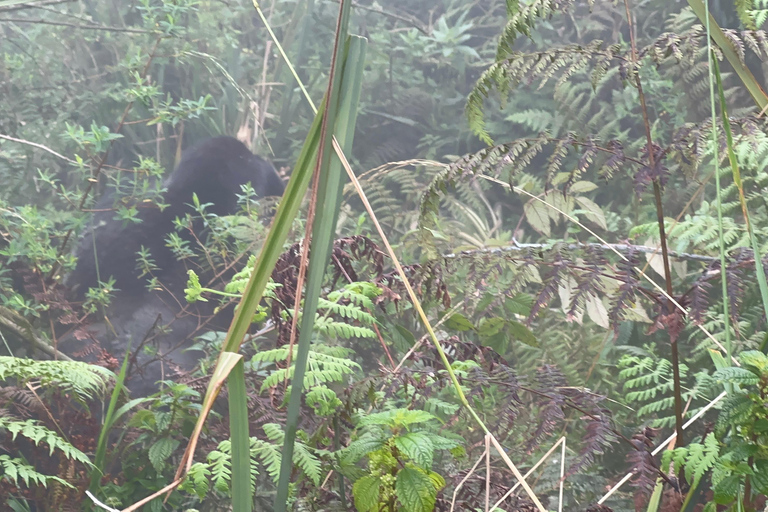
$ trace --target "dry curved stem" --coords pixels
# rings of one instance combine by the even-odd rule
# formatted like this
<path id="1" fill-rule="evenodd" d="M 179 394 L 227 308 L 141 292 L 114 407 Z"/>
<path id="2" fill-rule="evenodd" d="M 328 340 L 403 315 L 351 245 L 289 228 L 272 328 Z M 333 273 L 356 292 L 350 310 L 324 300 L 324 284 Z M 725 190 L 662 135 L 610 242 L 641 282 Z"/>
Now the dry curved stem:
<path id="1" fill-rule="evenodd" d="M 45 340 L 36 335 L 32 326 L 26 319 L 16 312 L 3 306 L 0 306 L 0 326 L 5 327 L 37 349 L 58 360 L 73 361 L 73 359 L 59 351 Z"/>

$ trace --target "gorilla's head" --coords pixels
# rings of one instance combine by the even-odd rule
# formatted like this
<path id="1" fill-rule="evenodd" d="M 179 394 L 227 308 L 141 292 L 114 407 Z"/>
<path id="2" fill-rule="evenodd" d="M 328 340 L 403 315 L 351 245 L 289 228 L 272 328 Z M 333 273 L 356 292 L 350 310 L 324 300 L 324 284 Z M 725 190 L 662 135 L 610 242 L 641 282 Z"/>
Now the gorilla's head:
<path id="1" fill-rule="evenodd" d="M 241 193 L 241 186 L 250 183 L 258 197 L 281 196 L 284 190 L 284 185 L 271 164 L 265 160 L 253 154 L 239 140 L 229 137 L 217 137 L 202 141 L 185 151 L 177 168 L 166 180 L 166 198 L 181 200 L 188 204 L 194 192 L 202 203 L 212 204 L 210 211 L 220 215 L 232 214 L 236 211 L 237 195 Z M 175 203 L 166 201 L 173 207 Z"/>

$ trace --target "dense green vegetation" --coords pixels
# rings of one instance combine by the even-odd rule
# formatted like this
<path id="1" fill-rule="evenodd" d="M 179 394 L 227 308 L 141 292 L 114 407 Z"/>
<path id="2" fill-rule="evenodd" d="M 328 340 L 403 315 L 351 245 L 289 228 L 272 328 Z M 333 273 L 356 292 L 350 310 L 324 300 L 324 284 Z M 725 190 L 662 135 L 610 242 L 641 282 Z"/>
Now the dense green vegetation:
<path id="1" fill-rule="evenodd" d="M 0 508 L 17 511 L 125 509 L 157 493 L 141 510 L 338 510 L 423 512 L 435 510 L 570 511 L 763 511 L 768 507 L 768 258 L 768 137 L 765 124 L 768 35 L 760 29 L 768 16 L 765 0 L 609 2 L 563 0 L 332 2 L 301 0 L 255 4 L 182 0 L 0 2 L 0 445 Z M 76 303 L 68 293 L 64 278 L 74 267 L 73 245 L 88 228 L 98 198 L 112 193 L 115 218 L 133 225 L 141 208 L 162 207 L 162 181 L 190 143 L 219 134 L 235 135 L 292 179 L 280 208 L 244 189 L 238 215 L 218 216 L 195 201 L 195 245 L 183 237 L 194 219 L 179 219 L 166 242 L 190 276 L 185 300 L 243 304 L 233 329 L 203 333 L 195 343 L 205 354 L 195 372 L 171 372 L 153 397 L 133 397 L 122 385 L 129 364 L 125 353 L 107 353 L 91 330 L 119 290 L 108 279 Z M 335 200 L 344 171 L 333 153 L 329 132 L 334 132 L 368 200 L 349 182 Z M 148 289 L 161 288 L 153 255 L 141 250 L 135 257 Z M 314 241 L 304 297 L 301 291 L 310 230 Z M 304 197 L 320 147 L 318 187 Z M 69 336 L 85 342 L 75 354 L 58 345 Z M 336 22 L 340 7 L 351 10 L 350 24 Z M 299 86 L 275 41 L 279 41 L 303 86 Z M 224 397 L 212 398 L 226 378 Z"/>

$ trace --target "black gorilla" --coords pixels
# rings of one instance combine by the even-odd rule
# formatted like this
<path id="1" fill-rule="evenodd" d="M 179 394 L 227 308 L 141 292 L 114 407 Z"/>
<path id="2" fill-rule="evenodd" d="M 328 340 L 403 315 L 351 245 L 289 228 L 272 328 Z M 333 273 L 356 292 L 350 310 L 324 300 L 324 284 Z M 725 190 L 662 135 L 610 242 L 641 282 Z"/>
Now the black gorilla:
<path id="1" fill-rule="evenodd" d="M 194 212 L 190 206 L 194 193 L 202 204 L 211 203 L 206 211 L 222 216 L 237 213 L 237 195 L 242 193 L 242 185 L 250 182 L 258 197 L 281 196 L 284 189 L 283 183 L 270 163 L 252 153 L 239 141 L 230 137 L 218 137 L 205 140 L 186 150 L 178 166 L 165 181 L 163 201 L 167 208 L 140 208 L 137 217 L 142 221 L 125 226 L 110 210 L 112 198 L 106 197 L 97 207 L 92 230 L 84 235 L 76 251 L 77 265 L 66 281 L 77 299 L 83 299 L 88 288 L 98 286 L 97 272 L 104 283 L 113 276 L 117 290 L 106 314 L 107 321 L 90 329 L 105 349 L 121 359 L 129 342 L 133 348 L 154 346 L 157 352 L 153 355 L 146 350 L 135 351 L 132 357 L 132 372 L 127 385 L 135 394 L 148 394 L 156 390 L 156 381 L 170 376 L 175 368 L 190 370 L 199 357 L 184 351 L 193 336 L 214 328 L 226 330 L 229 319 L 225 313 L 210 321 L 214 306 L 210 303 L 185 304 L 184 296 L 187 274 L 184 264 L 178 261 L 166 243 L 167 235 L 174 231 L 174 219 Z M 148 250 L 157 268 L 153 273 L 163 289 L 147 291 L 147 276 L 141 277 L 136 262 L 141 246 Z M 195 226 L 193 231 L 198 232 L 202 226 Z M 93 253 L 98 256 L 98 266 Z"/>

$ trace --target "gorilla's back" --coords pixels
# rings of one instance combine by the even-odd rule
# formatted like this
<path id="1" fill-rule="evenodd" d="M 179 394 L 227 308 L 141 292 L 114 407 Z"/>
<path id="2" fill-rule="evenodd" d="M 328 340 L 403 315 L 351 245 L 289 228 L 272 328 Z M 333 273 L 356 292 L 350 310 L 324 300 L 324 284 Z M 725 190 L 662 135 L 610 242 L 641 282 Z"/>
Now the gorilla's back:
<path id="1" fill-rule="evenodd" d="M 95 337 L 116 357 L 121 358 L 129 341 L 134 349 L 142 342 L 154 341 L 160 350 L 177 353 L 167 362 L 184 369 L 191 369 L 198 358 L 179 351 L 189 344 L 189 338 L 211 328 L 203 319 L 213 316 L 213 306 L 208 303 L 185 304 L 184 296 L 187 274 L 184 264 L 178 261 L 166 243 L 167 236 L 174 231 L 174 219 L 193 212 L 191 206 L 194 193 L 201 203 L 211 204 L 207 211 L 221 216 L 235 214 L 238 209 L 237 197 L 246 183 L 250 183 L 258 197 L 281 196 L 285 186 L 270 163 L 252 153 L 239 141 L 231 137 L 216 137 L 201 141 L 185 150 L 179 164 L 164 182 L 163 204 L 169 205 L 162 211 L 156 206 L 140 208 L 137 217 L 139 222 L 126 225 L 111 212 L 114 197 L 104 197 L 97 205 L 92 228 L 84 234 L 76 251 L 77 261 L 75 270 L 68 276 L 67 283 L 76 298 L 82 300 L 87 290 L 113 277 L 117 290 L 106 314 L 110 321 L 94 325 Z M 136 264 L 137 253 L 143 248 L 148 251 L 157 269 L 152 274 L 162 286 L 152 291 L 147 289 L 147 276 L 141 276 Z M 141 393 L 152 392 L 155 381 L 167 374 L 164 367 L 149 370 L 142 378 L 133 379 L 132 389 Z M 214 327 L 225 329 L 229 320 L 225 314 Z M 151 366 L 155 363 L 137 353 L 136 358 Z"/>

